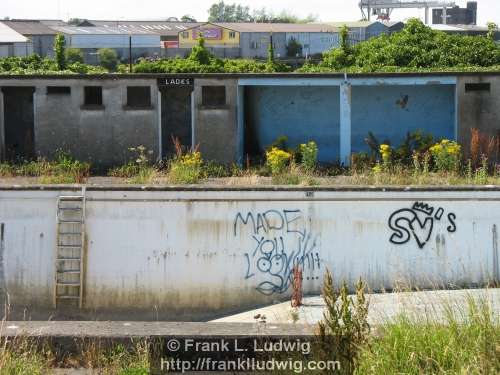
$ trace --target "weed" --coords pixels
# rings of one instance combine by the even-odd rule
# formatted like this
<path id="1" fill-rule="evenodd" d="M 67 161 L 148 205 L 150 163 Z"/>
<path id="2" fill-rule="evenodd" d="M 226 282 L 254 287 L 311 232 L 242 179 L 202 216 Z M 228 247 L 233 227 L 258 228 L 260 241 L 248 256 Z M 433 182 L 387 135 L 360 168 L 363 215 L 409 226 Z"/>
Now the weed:
<path id="1" fill-rule="evenodd" d="M 356 287 L 356 300 L 348 296 L 348 290 L 345 281 L 339 289 L 335 287 L 331 273 L 327 270 L 325 274 L 322 293 L 326 306 L 322 321 L 319 322 L 317 337 L 319 344 L 319 356 L 324 360 L 338 359 L 343 364 L 342 368 L 342 372 L 348 374 L 352 373 L 358 360 L 362 347 L 368 340 L 370 331 L 370 327 L 367 320 L 368 316 L 368 303 L 365 297 L 366 284 L 360 279 Z"/>
<path id="2" fill-rule="evenodd" d="M 169 170 L 168 177 L 171 182 L 175 184 L 194 184 L 198 183 L 202 176 L 202 171 L 203 161 L 200 152 L 196 151 L 192 151 L 187 153 L 183 155 L 179 155 L 171 161 Z"/>
<path id="3" fill-rule="evenodd" d="M 404 312 L 395 320 L 385 322 L 381 328 L 378 335 L 373 338 L 363 347 L 355 374 L 493 374 L 500 374 L 500 324 L 499 317 L 494 315 L 491 308 L 491 303 L 484 299 L 479 300 L 469 297 L 463 307 L 457 312 L 449 306 L 445 307 L 446 315 L 444 321 L 434 316 L 429 312 L 415 314 Z"/>
<path id="4" fill-rule="evenodd" d="M 276 176 L 284 174 L 289 166 L 292 159 L 292 154 L 286 151 L 284 151 L 273 146 L 269 151 L 266 152 L 266 165 L 270 170 L 272 175 Z"/>
<path id="5" fill-rule="evenodd" d="M 300 160 L 300 164 L 306 171 L 310 172 L 314 171 L 317 165 L 318 153 L 318 145 L 313 141 L 311 141 L 306 144 L 301 144 L 299 147 Z"/>

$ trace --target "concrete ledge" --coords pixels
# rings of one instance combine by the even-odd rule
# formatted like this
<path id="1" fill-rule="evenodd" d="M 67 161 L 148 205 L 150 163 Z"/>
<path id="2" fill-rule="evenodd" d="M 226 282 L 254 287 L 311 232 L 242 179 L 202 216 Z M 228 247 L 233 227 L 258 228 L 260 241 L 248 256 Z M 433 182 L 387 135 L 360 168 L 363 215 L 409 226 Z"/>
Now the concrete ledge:
<path id="1" fill-rule="evenodd" d="M 27 322 L 13 321 L 4 321 L 0 327 L 0 338 L 22 338 L 55 339 L 69 338 L 74 339 L 110 339 L 114 340 L 159 338 L 170 337 L 184 338 L 191 337 L 215 337 L 219 336 L 258 337 L 277 336 L 284 337 L 313 336 L 315 325 L 295 324 L 240 323 L 228 323 L 156 322 L 108 322 L 86 321 L 31 321 Z"/>
<path id="2" fill-rule="evenodd" d="M 373 186 L 363 185 L 359 186 L 349 185 L 327 186 L 288 186 L 272 185 L 250 186 L 184 185 L 127 185 L 123 184 L 117 185 L 81 185 L 77 184 L 63 185 L 53 185 L 28 184 L 24 185 L 0 185 L 0 191 L 81 191 L 84 186 L 86 191 L 179 191 L 224 191 L 228 192 L 235 191 L 256 191 L 271 192 L 275 191 L 294 192 L 491 192 L 500 191 L 500 185 L 467 185 L 445 186 L 438 185 L 418 186 L 401 186 L 397 185 L 379 186 Z"/>

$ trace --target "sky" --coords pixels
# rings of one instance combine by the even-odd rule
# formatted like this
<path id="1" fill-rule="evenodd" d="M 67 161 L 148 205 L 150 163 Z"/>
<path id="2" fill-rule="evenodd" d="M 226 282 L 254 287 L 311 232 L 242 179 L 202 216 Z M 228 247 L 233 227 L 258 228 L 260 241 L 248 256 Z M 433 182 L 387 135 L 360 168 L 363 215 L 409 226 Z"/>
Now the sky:
<path id="1" fill-rule="evenodd" d="M 0 17 L 21 18 L 67 19 L 72 18 L 105 19 L 131 19 L 156 20 L 165 19 L 171 16 L 178 17 L 187 14 L 194 16 L 198 21 L 206 21 L 209 7 L 218 0 L 191 0 L 186 2 L 173 0 L 43 0 L 0 0 Z M 249 6 L 253 9 L 259 9 L 263 7 L 277 13 L 285 9 L 290 13 L 304 17 L 310 14 L 317 15 L 320 21 L 349 21 L 358 20 L 362 17 L 358 6 L 359 0 L 225 0 L 226 4 L 235 2 Z M 500 0 L 478 0 L 478 24 L 484 25 L 490 20 L 500 25 Z M 413 10 L 394 10 L 392 20 L 404 20 L 408 18 L 417 16 L 423 19 L 424 15 L 424 10 L 411 9 Z M 456 0 L 457 5 L 465 6 L 467 0 Z"/>

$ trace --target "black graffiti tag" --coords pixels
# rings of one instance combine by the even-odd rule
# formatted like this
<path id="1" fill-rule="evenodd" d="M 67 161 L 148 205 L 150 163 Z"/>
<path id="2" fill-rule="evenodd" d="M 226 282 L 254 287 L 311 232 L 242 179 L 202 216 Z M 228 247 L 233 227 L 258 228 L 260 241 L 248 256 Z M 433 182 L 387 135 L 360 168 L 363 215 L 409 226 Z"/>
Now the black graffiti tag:
<path id="1" fill-rule="evenodd" d="M 416 202 L 411 209 L 405 208 L 398 210 L 391 215 L 388 223 L 390 228 L 393 232 L 390 238 L 390 242 L 394 244 L 400 245 L 408 243 L 413 237 L 420 249 L 424 248 L 431 238 L 436 221 L 441 221 L 446 211 L 442 208 L 436 209 L 424 203 Z M 450 234 L 457 231 L 456 220 L 456 216 L 453 212 L 446 215 L 449 223 L 447 230 Z"/>
<path id="2" fill-rule="evenodd" d="M 317 237 L 307 230 L 303 215 L 300 210 L 271 210 L 256 214 L 249 212 L 244 215 L 240 213 L 237 214 L 234 223 L 234 236 L 250 234 L 254 242 L 254 249 L 244 254 L 247 263 L 245 279 L 257 278 L 266 280 L 256 285 L 256 290 L 265 295 L 281 294 L 286 292 L 291 287 L 293 269 L 296 265 L 312 274 L 321 269 L 321 262 L 318 251 Z"/>

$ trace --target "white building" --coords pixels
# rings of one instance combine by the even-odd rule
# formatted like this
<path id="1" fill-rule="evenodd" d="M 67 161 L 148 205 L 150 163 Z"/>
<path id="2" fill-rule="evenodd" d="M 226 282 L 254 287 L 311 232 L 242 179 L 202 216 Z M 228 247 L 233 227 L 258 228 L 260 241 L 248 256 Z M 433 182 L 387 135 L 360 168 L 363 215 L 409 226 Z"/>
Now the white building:
<path id="1" fill-rule="evenodd" d="M 33 47 L 31 41 L 27 38 L 4 24 L 0 22 L 0 58 L 15 56 L 30 56 L 33 52 Z"/>

